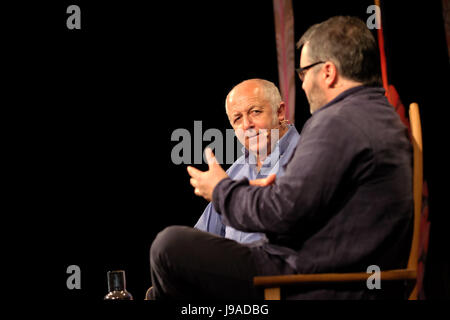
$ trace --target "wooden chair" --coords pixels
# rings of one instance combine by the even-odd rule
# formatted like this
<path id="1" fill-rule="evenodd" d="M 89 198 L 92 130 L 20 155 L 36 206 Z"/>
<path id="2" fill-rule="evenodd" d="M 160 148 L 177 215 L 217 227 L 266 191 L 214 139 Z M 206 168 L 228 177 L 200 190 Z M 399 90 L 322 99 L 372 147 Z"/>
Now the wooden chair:
<path id="1" fill-rule="evenodd" d="M 411 137 L 413 148 L 413 187 L 414 209 L 414 228 L 411 248 L 408 263 L 405 269 L 388 270 L 379 272 L 381 281 L 405 281 L 411 284 L 410 288 L 406 294 L 410 300 L 417 300 L 417 271 L 419 252 L 419 238 L 422 203 L 423 170 L 422 141 L 422 132 L 418 103 L 411 103 L 409 112 L 411 132 Z M 317 284 L 331 284 L 355 282 L 365 282 L 371 274 L 364 272 L 359 272 L 355 273 L 333 273 L 311 274 L 300 274 L 269 276 L 260 276 L 254 277 L 254 285 L 257 287 L 264 287 L 265 300 L 280 300 L 281 295 L 279 290 L 283 286 L 297 286 Z"/>

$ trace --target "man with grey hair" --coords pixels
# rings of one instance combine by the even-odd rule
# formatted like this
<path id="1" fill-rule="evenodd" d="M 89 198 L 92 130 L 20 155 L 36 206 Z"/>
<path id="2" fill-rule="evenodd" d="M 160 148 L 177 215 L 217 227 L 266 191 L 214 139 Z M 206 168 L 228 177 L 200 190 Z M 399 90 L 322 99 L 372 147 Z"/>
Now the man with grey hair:
<path id="1" fill-rule="evenodd" d="M 386 270 L 404 268 L 407 262 L 413 225 L 412 174 L 412 150 L 406 129 L 394 109 L 388 102 L 381 87 L 377 86 L 380 75 L 378 66 L 376 41 L 362 20 L 351 17 L 333 17 L 313 27 L 306 32 L 299 44 L 301 52 L 298 73 L 310 105 L 312 116 L 304 125 L 299 141 L 283 175 L 267 186 L 252 186 L 247 179 L 231 180 L 217 162 L 209 149 L 207 153 L 209 171 L 202 172 L 192 167 L 187 167 L 195 194 L 211 201 L 225 224 L 241 230 L 266 233 L 269 242 L 245 245 L 223 239 L 218 241 L 207 233 L 193 232 L 182 227 L 168 227 L 157 236 L 151 250 L 152 276 L 155 288 L 154 298 L 208 297 L 221 298 L 258 298 L 261 294 L 252 287 L 252 278 L 256 275 L 275 275 L 279 274 L 365 272 L 371 264 Z M 352 285 L 342 285 L 295 288 L 285 293 L 287 298 L 304 299 L 345 299 L 402 298 L 402 287 L 392 287 L 385 283 L 380 290 L 371 290 L 362 282 Z M 179 251 L 184 252 L 180 258 L 174 255 Z M 195 260 L 195 264 L 187 262 L 187 258 Z"/>
<path id="2" fill-rule="evenodd" d="M 252 264 L 235 265 L 235 255 L 242 255 L 247 256 L 247 252 L 242 250 L 240 246 L 260 246 L 268 241 L 265 233 L 248 232 L 244 229 L 237 229 L 223 223 L 220 216 L 216 211 L 213 205 L 209 203 L 194 228 L 182 227 L 183 231 L 176 234 L 181 237 L 173 241 L 166 241 L 164 235 L 166 230 L 158 235 L 158 240 L 152 245 L 151 254 L 152 287 L 147 291 L 146 299 L 162 299 L 167 297 L 159 293 L 168 290 L 172 291 L 168 296 L 178 298 L 211 298 L 206 294 L 190 286 L 181 288 L 167 287 L 169 277 L 179 272 L 193 276 L 193 281 L 199 284 L 203 283 L 209 290 L 217 284 L 217 280 L 225 280 L 231 284 L 246 278 L 255 272 Z M 272 82 L 262 79 L 250 79 L 237 84 L 228 94 L 225 101 L 225 111 L 238 139 L 243 146 L 243 155 L 232 164 L 225 174 L 231 178 L 237 180 L 247 179 L 251 181 L 252 185 L 262 185 L 270 182 L 284 174 L 286 166 L 294 151 L 299 139 L 299 134 L 294 125 L 287 124 L 285 117 L 285 106 L 278 89 Z M 213 253 L 207 246 L 201 245 L 195 247 L 195 253 L 179 264 L 171 264 L 177 259 L 184 256 L 187 251 L 181 244 L 190 237 L 184 237 L 184 231 L 206 240 L 202 243 L 214 246 Z M 235 298 L 251 296 L 255 293 L 251 286 L 246 286 L 250 289 L 233 294 Z M 181 268 L 179 270 L 163 271 L 162 265 L 170 265 Z M 198 262 L 205 257 L 216 262 L 212 265 Z M 228 247 L 234 254 L 222 254 L 221 247 Z M 232 278 L 226 277 L 222 279 L 220 275 L 230 272 L 234 274 Z M 159 249 L 164 256 L 168 258 L 173 256 L 178 258 L 167 260 L 158 255 Z M 229 291 L 213 295 L 219 297 L 229 296 Z M 174 244 L 170 249 L 164 245 L 170 243 Z M 167 229 L 178 229 L 178 225 Z M 187 271 L 194 269 L 198 272 Z M 160 247 L 157 243 L 164 243 Z M 236 276 L 236 280 L 231 279 Z"/>
<path id="3" fill-rule="evenodd" d="M 243 146 L 243 155 L 235 161 L 226 173 L 231 178 L 237 180 L 244 178 L 251 180 L 264 179 L 275 174 L 279 177 L 283 175 L 285 166 L 297 144 L 299 135 L 294 125 L 287 125 L 284 117 L 285 111 L 285 105 L 281 98 L 278 88 L 272 82 L 262 79 L 252 79 L 241 82 L 228 93 L 225 104 L 226 113 L 237 137 Z M 219 215 L 215 210 L 210 202 L 194 227 L 241 243 L 248 243 L 256 241 L 267 241 L 263 233 L 254 233 L 244 232 L 223 224 Z"/>

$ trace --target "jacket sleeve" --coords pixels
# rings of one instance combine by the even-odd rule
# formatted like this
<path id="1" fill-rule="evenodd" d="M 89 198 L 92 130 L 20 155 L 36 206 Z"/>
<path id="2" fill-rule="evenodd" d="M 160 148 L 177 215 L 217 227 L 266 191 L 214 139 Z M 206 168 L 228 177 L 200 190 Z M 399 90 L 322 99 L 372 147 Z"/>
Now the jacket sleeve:
<path id="1" fill-rule="evenodd" d="M 340 189 L 348 190 L 370 170 L 373 157 L 368 141 L 356 124 L 351 123 L 337 115 L 328 117 L 326 113 L 312 118 L 306 123 L 299 140 L 296 150 L 287 167 L 284 176 L 277 179 L 274 185 L 266 187 L 259 187 L 249 186 L 247 178 L 236 181 L 227 178 L 221 181 L 213 191 L 213 204 L 217 212 L 221 214 L 223 223 L 243 231 L 254 232 L 281 233 L 287 233 L 300 226 L 307 228 L 309 223 L 316 223 L 322 219 L 326 219 L 330 204 L 338 197 L 346 197 L 339 193 Z"/>

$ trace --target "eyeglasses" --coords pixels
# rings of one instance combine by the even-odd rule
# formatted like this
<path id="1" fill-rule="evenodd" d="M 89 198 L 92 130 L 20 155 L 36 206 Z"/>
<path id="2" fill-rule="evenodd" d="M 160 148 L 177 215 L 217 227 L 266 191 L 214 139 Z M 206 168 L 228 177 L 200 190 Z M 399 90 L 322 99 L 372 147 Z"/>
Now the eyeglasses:
<path id="1" fill-rule="evenodd" d="M 319 64 L 324 63 L 326 62 L 324 61 L 321 61 L 314 63 L 302 68 L 297 68 L 296 70 L 301 81 L 303 82 L 304 80 L 305 75 L 307 70 Z"/>

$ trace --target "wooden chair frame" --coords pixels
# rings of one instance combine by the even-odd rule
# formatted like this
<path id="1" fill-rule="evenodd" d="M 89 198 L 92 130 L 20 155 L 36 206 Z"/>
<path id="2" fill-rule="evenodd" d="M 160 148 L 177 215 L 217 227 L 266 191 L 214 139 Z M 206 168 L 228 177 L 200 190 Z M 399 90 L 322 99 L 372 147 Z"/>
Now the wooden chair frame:
<path id="1" fill-rule="evenodd" d="M 411 292 L 409 292 L 409 300 L 416 300 L 418 295 L 417 288 L 417 271 L 419 250 L 420 228 L 420 224 L 422 205 L 423 169 L 422 131 L 418 103 L 411 103 L 409 110 L 409 114 L 411 130 L 411 138 L 413 149 L 413 187 L 414 209 L 414 228 L 410 252 L 407 267 L 403 269 L 381 271 L 380 276 L 381 282 L 386 281 L 402 281 L 411 282 Z M 311 274 L 300 274 L 269 276 L 258 276 L 253 278 L 255 287 L 264 287 L 264 295 L 266 300 L 280 300 L 281 296 L 281 287 L 284 286 L 327 283 L 345 283 L 366 281 L 371 274 L 362 272 L 356 273 L 333 273 Z"/>

